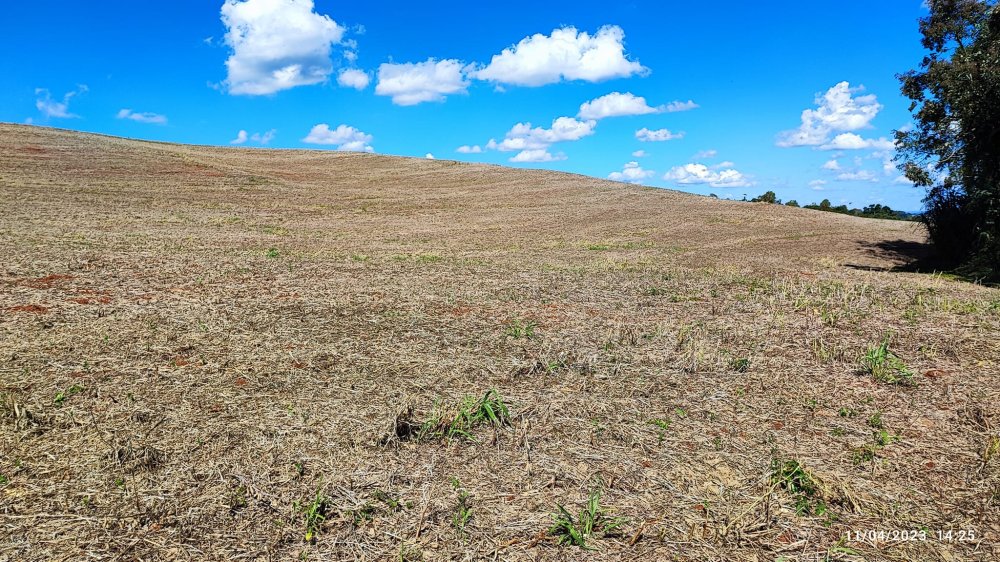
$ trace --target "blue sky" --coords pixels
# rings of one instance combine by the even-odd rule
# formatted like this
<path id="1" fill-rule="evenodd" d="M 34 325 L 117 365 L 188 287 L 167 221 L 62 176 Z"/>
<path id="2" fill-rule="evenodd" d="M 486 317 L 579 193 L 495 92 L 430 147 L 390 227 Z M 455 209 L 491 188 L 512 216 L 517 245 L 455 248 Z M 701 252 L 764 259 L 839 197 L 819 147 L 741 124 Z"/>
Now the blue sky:
<path id="1" fill-rule="evenodd" d="M 170 2 L 77 2 L 39 0 L 7 4 L 0 28 L 0 120 L 183 143 L 354 150 L 551 169 L 735 198 L 774 190 L 780 198 L 812 203 L 824 198 L 858 207 L 875 202 L 910 211 L 919 209 L 922 192 L 903 181 L 887 161 L 892 156 L 891 131 L 911 123 L 894 75 L 916 66 L 922 56 L 916 19 L 926 14 L 919 0 L 815 2 L 531 2 L 473 3 L 468 1 L 351 3 L 323 0 L 177 0 Z"/>

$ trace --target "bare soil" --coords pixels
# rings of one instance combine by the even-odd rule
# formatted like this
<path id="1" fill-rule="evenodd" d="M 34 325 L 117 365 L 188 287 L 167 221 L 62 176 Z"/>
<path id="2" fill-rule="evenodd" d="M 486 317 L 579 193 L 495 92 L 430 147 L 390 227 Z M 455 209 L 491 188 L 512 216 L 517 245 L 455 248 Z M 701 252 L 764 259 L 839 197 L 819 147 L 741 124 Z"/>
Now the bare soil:
<path id="1" fill-rule="evenodd" d="M 238 149 L 160 144 L 16 125 L 0 125 L 0 560 L 1000 560 L 1000 291 L 938 275 L 898 271 L 922 245 L 924 233 L 916 223 L 871 220 L 773 205 L 731 202 L 559 173 L 354 153 Z M 604 513 L 627 520 L 612 533 L 593 532 L 582 549 L 550 532 L 560 505 L 575 517 L 598 492 Z M 510 413 L 448 437 L 463 400 L 483 397 L 494 389 Z M 860 358 L 884 339 L 912 377 L 892 385 L 864 370 Z"/>

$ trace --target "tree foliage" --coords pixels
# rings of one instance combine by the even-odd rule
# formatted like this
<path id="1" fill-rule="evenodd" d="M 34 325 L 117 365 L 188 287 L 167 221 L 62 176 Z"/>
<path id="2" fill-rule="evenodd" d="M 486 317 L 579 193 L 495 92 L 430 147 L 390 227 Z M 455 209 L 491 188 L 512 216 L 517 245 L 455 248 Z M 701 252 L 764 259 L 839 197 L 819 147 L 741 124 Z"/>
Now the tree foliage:
<path id="1" fill-rule="evenodd" d="M 778 200 L 776 195 L 774 191 L 766 191 L 765 193 L 755 198 L 751 199 L 751 202 L 759 202 L 771 204 L 780 204 L 780 200 Z"/>
<path id="2" fill-rule="evenodd" d="M 972 274 L 993 279 L 1000 278 L 1000 11 L 995 0 L 929 0 L 930 14 L 920 21 L 922 44 L 928 51 L 919 68 L 900 75 L 902 93 L 909 99 L 916 126 L 910 131 L 896 131 L 899 165 L 909 180 L 927 190 L 922 218 L 928 229 L 932 243 L 940 257 Z"/>

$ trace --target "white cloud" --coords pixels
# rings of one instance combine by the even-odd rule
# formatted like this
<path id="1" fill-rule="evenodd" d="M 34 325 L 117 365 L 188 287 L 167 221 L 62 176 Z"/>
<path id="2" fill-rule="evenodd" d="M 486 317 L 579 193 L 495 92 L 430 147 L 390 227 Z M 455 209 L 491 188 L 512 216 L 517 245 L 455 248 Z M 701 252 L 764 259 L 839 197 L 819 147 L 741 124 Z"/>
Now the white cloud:
<path id="1" fill-rule="evenodd" d="M 633 157 L 640 158 L 645 157 L 649 155 L 645 150 L 640 150 L 633 151 L 632 155 Z"/>
<path id="2" fill-rule="evenodd" d="M 131 120 L 142 123 L 153 124 L 167 124 L 167 117 L 159 114 L 146 112 L 142 113 L 136 113 L 129 109 L 121 109 L 116 116 L 117 119 L 124 119 Z"/>
<path id="3" fill-rule="evenodd" d="M 35 93 L 39 97 L 36 101 L 36 107 L 42 114 L 46 118 L 78 118 L 79 116 L 69 112 L 69 105 L 72 98 L 89 90 L 86 85 L 79 85 L 77 89 L 66 93 L 63 97 L 61 102 L 52 99 L 51 94 L 48 89 L 42 88 L 36 88 Z"/>
<path id="4" fill-rule="evenodd" d="M 711 168 L 714 169 L 727 168 L 731 168 L 735 166 L 735 164 L 731 161 L 724 161 L 717 164 L 712 165 Z"/>
<path id="5" fill-rule="evenodd" d="M 825 188 L 823 186 L 829 183 L 825 180 L 816 179 L 818 180 L 813 180 L 809 182 L 809 186 L 814 190 L 821 191 Z"/>
<path id="6" fill-rule="evenodd" d="M 644 170 L 637 161 L 632 161 L 625 164 L 621 172 L 612 172 L 608 177 L 610 180 L 634 183 L 641 183 L 645 180 L 653 176 L 656 172 L 649 170 Z"/>
<path id="7" fill-rule="evenodd" d="M 272 129 L 262 134 L 260 133 L 254 133 L 251 137 L 251 141 L 256 142 L 263 145 L 267 145 L 273 139 L 276 134 L 276 129 Z"/>
<path id="8" fill-rule="evenodd" d="M 468 146 L 470 145 L 464 145 L 457 148 L 456 151 L 457 152 L 465 154 L 478 154 L 483 152 L 482 146 L 477 145 Z"/>
<path id="9" fill-rule="evenodd" d="M 345 87 L 353 88 L 360 91 L 366 89 L 370 82 L 370 77 L 368 73 L 358 69 L 348 68 L 343 70 L 338 74 L 337 81 L 340 86 Z"/>
<path id="10" fill-rule="evenodd" d="M 373 139 L 372 135 L 364 133 L 353 127 L 342 124 L 332 131 L 327 124 L 316 124 L 302 141 L 311 144 L 336 145 L 336 150 L 345 151 L 374 152 L 373 148 L 370 144 Z"/>
<path id="11" fill-rule="evenodd" d="M 470 83 L 466 77 L 467 68 L 458 60 L 450 59 L 438 61 L 432 58 L 424 62 L 399 64 L 391 63 L 381 63 L 378 72 L 378 81 L 375 91 L 376 95 L 391 96 L 394 104 L 408 106 L 431 101 L 439 102 L 444 101 L 447 95 L 465 93 Z"/>
<path id="12" fill-rule="evenodd" d="M 578 116 L 583 119 L 593 119 L 597 120 L 608 117 L 639 115 L 654 113 L 660 113 L 666 110 L 665 106 L 653 107 L 648 105 L 645 98 L 628 93 L 613 92 L 582 104 Z"/>
<path id="13" fill-rule="evenodd" d="M 694 160 L 700 160 L 713 158 L 718 155 L 717 150 L 711 149 L 709 150 L 705 150 L 697 152 L 693 157 Z"/>
<path id="14" fill-rule="evenodd" d="M 434 155 L 432 153 L 428 153 L 425 155 L 425 159 L 431 160 L 435 160 L 436 159 Z"/>
<path id="15" fill-rule="evenodd" d="M 900 175 L 894 179 L 892 183 L 897 184 L 909 185 L 912 186 L 913 182 L 903 175 Z"/>
<path id="16" fill-rule="evenodd" d="M 695 109 L 701 107 L 691 100 L 686 101 L 688 102 L 674 101 L 670 103 L 665 106 L 665 111 L 669 113 L 687 111 Z"/>
<path id="17" fill-rule="evenodd" d="M 315 13 L 313 0 L 225 0 L 221 10 L 221 19 L 226 28 L 225 43 L 233 50 L 226 62 L 228 73 L 224 83 L 231 94 L 254 95 L 266 95 L 294 87 L 324 82 L 334 69 L 330 57 L 332 45 L 341 41 L 346 29 L 327 16 Z"/>
<path id="18" fill-rule="evenodd" d="M 566 156 L 561 153 L 553 155 L 543 148 L 541 149 L 535 149 L 523 150 L 508 160 L 512 162 L 527 163 L 554 162 L 555 161 L 566 160 Z"/>
<path id="19" fill-rule="evenodd" d="M 674 133 L 666 129 L 652 130 L 644 128 L 636 131 L 635 136 L 640 142 L 657 142 L 666 141 L 683 138 L 684 132 Z"/>
<path id="20" fill-rule="evenodd" d="M 865 139 L 854 133 L 842 133 L 835 137 L 829 142 L 819 147 L 824 150 L 855 150 L 866 149 L 889 150 L 894 150 L 896 146 L 894 142 L 883 137 L 876 139 Z"/>
<path id="21" fill-rule="evenodd" d="M 839 181 L 862 181 L 877 182 L 879 181 L 877 176 L 868 170 L 861 170 L 853 172 L 845 172 L 838 175 L 836 179 Z"/>
<path id="22" fill-rule="evenodd" d="M 806 146 L 816 146 L 827 143 L 832 132 L 851 131 L 867 128 L 883 106 L 878 103 L 875 95 L 851 96 L 864 90 L 863 85 L 853 89 L 847 81 L 837 84 L 821 95 L 816 95 L 815 102 L 818 108 L 803 110 L 801 117 L 801 126 L 797 129 L 783 132 L 778 137 L 777 145 L 783 147 Z"/>
<path id="23" fill-rule="evenodd" d="M 519 123 L 513 126 L 506 134 L 504 139 L 498 143 L 493 139 L 487 145 L 487 149 L 494 149 L 504 152 L 546 149 L 554 143 L 568 141 L 575 141 L 586 136 L 592 135 L 596 126 L 596 121 L 592 120 L 583 121 L 570 117 L 559 117 L 553 121 L 551 128 L 547 129 L 539 127 L 532 128 L 531 123 Z"/>
<path id="24" fill-rule="evenodd" d="M 524 86 L 540 86 L 566 80 L 581 80 L 594 82 L 649 73 L 639 62 L 629 60 L 624 51 L 624 32 L 619 26 L 603 26 L 593 35 L 579 31 L 574 27 L 566 27 L 554 30 L 549 36 L 538 34 L 522 39 L 519 43 L 494 56 L 489 64 L 473 73 L 473 77 L 497 83 Z"/>
<path id="25" fill-rule="evenodd" d="M 664 179 L 683 185 L 702 184 L 707 184 L 713 187 L 746 187 L 754 184 L 740 172 L 734 169 L 726 169 L 719 171 L 712 170 L 702 164 L 690 163 L 683 166 L 675 167 L 664 175 Z"/>
<path id="26" fill-rule="evenodd" d="M 824 163 L 822 166 L 823 169 L 836 171 L 841 169 L 839 162 L 835 159 L 831 159 Z"/>
<path id="27" fill-rule="evenodd" d="M 273 139 L 276 134 L 276 129 L 272 129 L 264 133 L 254 133 L 250 136 L 246 130 L 240 130 L 237 135 L 237 137 L 230 142 L 230 144 L 237 145 L 244 144 L 249 141 L 263 145 L 267 145 Z"/>

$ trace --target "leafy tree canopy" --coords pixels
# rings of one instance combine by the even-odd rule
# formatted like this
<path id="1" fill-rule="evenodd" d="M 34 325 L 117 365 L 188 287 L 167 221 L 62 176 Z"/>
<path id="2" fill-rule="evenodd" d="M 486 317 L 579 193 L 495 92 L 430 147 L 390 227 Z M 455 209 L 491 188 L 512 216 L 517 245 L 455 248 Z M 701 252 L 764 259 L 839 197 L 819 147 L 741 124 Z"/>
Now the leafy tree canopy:
<path id="1" fill-rule="evenodd" d="M 918 69 L 899 75 L 902 93 L 909 99 L 916 126 L 912 130 L 895 132 L 899 150 L 897 158 L 907 178 L 927 191 L 922 219 L 928 229 L 932 243 L 940 256 L 966 272 L 980 277 L 1000 279 L 1000 11 L 995 0 L 929 0 L 930 15 L 920 20 L 922 44 L 928 51 Z"/>

